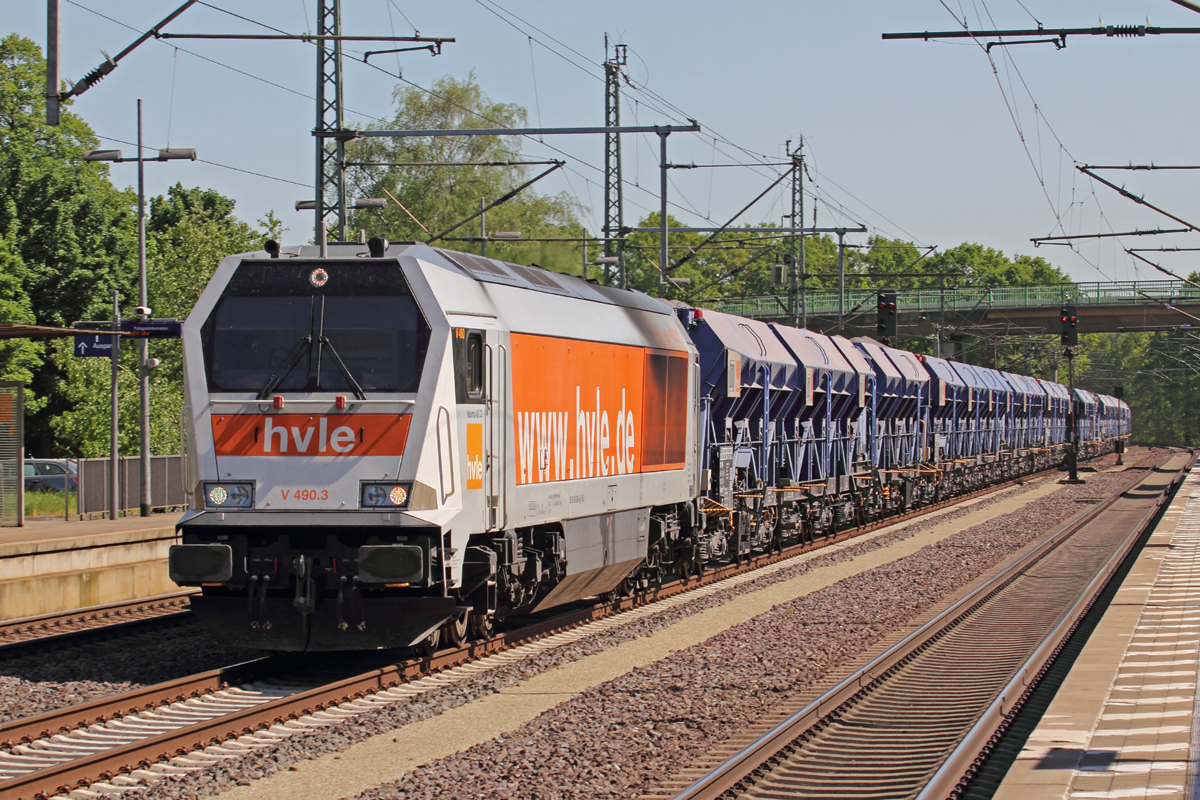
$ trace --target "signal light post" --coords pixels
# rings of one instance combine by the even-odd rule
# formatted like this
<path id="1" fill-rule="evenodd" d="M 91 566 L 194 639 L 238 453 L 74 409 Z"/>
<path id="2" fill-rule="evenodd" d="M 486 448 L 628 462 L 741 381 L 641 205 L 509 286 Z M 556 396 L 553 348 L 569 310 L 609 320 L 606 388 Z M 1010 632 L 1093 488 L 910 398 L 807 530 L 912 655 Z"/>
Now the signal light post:
<path id="1" fill-rule="evenodd" d="M 897 325 L 896 308 L 897 292 L 892 289 L 880 289 L 877 293 L 877 336 L 884 344 L 892 345 L 897 337 Z"/>
<path id="2" fill-rule="evenodd" d="M 1064 353 L 1068 361 L 1069 369 L 1069 389 L 1068 430 L 1070 445 L 1068 449 L 1068 483 L 1079 483 L 1078 470 L 1079 437 L 1075 408 L 1074 381 L 1074 349 L 1078 343 L 1078 323 L 1076 307 L 1072 305 L 1063 305 L 1060 310 L 1060 341 L 1065 349 Z"/>

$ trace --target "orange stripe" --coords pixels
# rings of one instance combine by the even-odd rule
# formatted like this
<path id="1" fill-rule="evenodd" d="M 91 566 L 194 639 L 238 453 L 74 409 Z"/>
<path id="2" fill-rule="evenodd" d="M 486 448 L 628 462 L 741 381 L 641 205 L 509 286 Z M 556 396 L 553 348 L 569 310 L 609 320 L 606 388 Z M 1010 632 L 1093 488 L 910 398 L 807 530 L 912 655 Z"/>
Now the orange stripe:
<path id="1" fill-rule="evenodd" d="M 403 456 L 411 419 L 411 414 L 346 414 L 324 415 L 291 414 L 212 415 L 212 426 L 216 455 L 221 456 L 361 456 L 370 455 Z"/>

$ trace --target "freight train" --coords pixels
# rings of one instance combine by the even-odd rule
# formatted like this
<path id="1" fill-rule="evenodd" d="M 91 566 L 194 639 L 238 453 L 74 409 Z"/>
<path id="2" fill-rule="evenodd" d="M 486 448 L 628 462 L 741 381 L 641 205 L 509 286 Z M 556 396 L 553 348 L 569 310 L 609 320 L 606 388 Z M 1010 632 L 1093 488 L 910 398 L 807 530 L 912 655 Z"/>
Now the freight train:
<path id="1" fill-rule="evenodd" d="M 1129 407 L 1120 400 L 1033 378 L 907 352 L 864 338 L 852 340 L 699 308 L 675 307 L 643 294 L 532 267 L 421 245 L 372 241 L 371 246 L 344 244 L 269 249 L 224 258 L 183 327 L 185 475 L 191 501 L 169 554 L 170 576 L 180 586 L 200 586 L 191 609 L 221 640 L 246 647 L 290 651 L 438 646 L 488 634 L 505 619 L 592 597 L 646 589 L 664 580 L 820 536 L 1063 462 L 1074 429 L 1084 458 L 1123 446 L 1131 431 Z"/>

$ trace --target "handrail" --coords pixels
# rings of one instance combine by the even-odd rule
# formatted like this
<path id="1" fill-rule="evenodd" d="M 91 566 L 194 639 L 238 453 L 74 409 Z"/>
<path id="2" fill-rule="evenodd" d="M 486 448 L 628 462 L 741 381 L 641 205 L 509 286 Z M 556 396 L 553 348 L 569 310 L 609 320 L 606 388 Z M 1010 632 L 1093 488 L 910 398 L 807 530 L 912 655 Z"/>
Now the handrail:
<path id="1" fill-rule="evenodd" d="M 944 307 L 948 311 L 974 310 L 985 308 L 1037 308 L 1057 306 L 1066 303 L 1077 305 L 1108 305 L 1166 303 L 1200 303 L 1200 288 L 1182 280 L 1150 280 L 959 288 L 942 290 L 935 288 L 904 290 L 897 296 L 897 311 L 935 312 Z M 777 317 L 784 313 L 784 297 L 773 294 L 713 301 L 705 306 L 710 309 L 749 317 Z M 837 314 L 839 296 L 836 291 L 809 291 L 804 301 L 809 314 Z M 876 289 L 851 288 L 846 290 L 844 308 L 874 303 Z"/>

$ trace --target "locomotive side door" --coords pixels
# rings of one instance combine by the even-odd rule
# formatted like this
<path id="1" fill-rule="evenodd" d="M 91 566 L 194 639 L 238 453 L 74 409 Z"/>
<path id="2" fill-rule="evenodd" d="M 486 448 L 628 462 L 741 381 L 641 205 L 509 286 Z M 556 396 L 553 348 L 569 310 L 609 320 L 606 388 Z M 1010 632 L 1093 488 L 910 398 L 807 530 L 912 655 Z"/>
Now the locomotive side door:
<path id="1" fill-rule="evenodd" d="M 484 454 L 485 526 L 487 530 L 502 530 L 506 524 L 505 501 L 505 476 L 508 453 L 507 445 L 509 428 L 506 421 L 508 408 L 508 348 L 499 331 L 492 329 L 486 331 L 486 357 L 487 373 L 485 384 Z"/>

